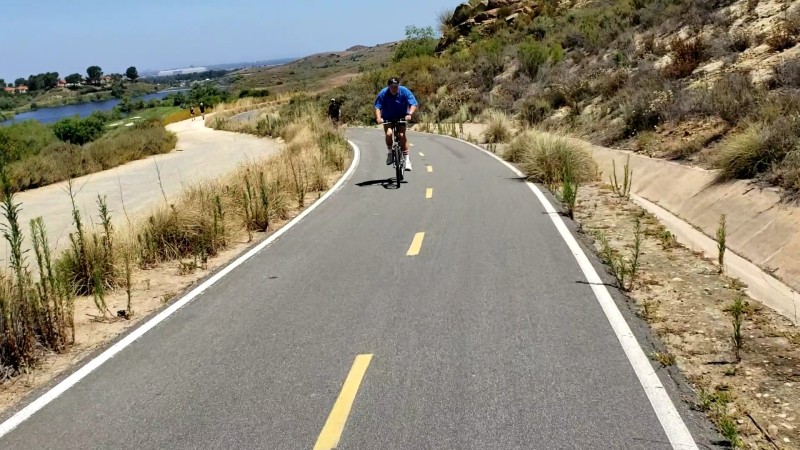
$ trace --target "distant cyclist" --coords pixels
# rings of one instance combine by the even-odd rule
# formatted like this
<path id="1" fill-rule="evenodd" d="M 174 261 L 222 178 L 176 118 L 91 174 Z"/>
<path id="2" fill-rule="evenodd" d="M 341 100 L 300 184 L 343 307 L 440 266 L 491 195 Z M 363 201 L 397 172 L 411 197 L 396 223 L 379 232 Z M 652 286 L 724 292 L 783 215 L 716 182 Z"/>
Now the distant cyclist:
<path id="1" fill-rule="evenodd" d="M 400 85 L 398 78 L 393 77 L 388 80 L 386 88 L 382 89 L 378 95 L 375 104 L 376 116 L 377 124 L 384 124 L 385 139 L 388 150 L 389 150 L 386 163 L 388 165 L 393 164 L 392 146 L 393 142 L 392 127 L 385 122 L 394 122 L 400 120 L 410 121 L 414 112 L 418 109 L 418 104 L 412 92 L 407 88 Z M 405 124 L 400 124 L 397 128 L 403 153 L 405 156 L 405 171 L 412 171 L 412 166 L 410 160 L 406 132 L 406 128 Z"/>
<path id="2" fill-rule="evenodd" d="M 330 103 L 328 109 L 328 115 L 334 126 L 337 126 L 339 121 L 341 104 L 334 98 L 330 100 Z"/>

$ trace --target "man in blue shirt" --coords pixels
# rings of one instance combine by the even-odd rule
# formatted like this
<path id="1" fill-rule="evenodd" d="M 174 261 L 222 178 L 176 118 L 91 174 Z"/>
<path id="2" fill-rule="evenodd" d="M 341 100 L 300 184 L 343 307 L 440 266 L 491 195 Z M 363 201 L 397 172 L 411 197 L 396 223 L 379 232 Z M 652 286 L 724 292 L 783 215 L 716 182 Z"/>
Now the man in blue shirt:
<path id="1" fill-rule="evenodd" d="M 382 90 L 378 95 L 375 103 L 376 119 L 378 124 L 384 124 L 384 128 L 386 144 L 389 151 L 386 162 L 388 166 L 393 163 L 393 159 L 391 149 L 393 143 L 392 130 L 385 122 L 392 122 L 400 120 L 410 121 L 413 113 L 417 110 L 418 104 L 412 92 L 404 86 L 400 86 L 399 80 L 394 76 L 388 80 L 387 87 Z M 411 172 L 412 168 L 409 156 L 408 144 L 406 136 L 406 128 L 405 124 L 400 124 L 397 129 L 400 136 L 398 136 L 405 158 L 405 170 Z"/>

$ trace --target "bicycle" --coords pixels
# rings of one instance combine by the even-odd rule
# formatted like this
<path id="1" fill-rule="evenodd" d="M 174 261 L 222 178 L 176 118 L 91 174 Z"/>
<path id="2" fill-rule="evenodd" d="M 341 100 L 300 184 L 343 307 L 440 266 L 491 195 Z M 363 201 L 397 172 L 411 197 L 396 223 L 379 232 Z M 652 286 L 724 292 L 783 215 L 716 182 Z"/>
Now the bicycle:
<path id="1" fill-rule="evenodd" d="M 394 143 L 392 147 L 393 163 L 396 173 L 396 187 L 399 188 L 401 183 L 404 179 L 405 159 L 399 139 L 399 136 L 397 131 L 398 125 L 403 125 L 408 123 L 404 120 L 389 122 L 384 120 L 383 125 L 391 125 Z"/>

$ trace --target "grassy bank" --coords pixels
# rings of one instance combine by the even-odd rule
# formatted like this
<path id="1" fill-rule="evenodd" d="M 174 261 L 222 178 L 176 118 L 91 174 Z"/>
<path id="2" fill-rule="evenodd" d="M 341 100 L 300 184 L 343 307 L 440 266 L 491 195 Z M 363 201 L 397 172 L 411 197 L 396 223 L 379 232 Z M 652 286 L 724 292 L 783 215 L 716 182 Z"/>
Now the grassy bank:
<path id="1" fill-rule="evenodd" d="M 70 235 L 70 248 L 55 256 L 48 251 L 47 232 L 38 222 L 31 224 L 32 233 L 27 233 L 27 224 L 18 223 L 20 207 L 16 202 L 11 182 L 5 180 L 6 195 L 3 212 L 10 225 L 6 240 L 11 249 L 11 265 L 0 273 L 0 372 L 0 379 L 10 379 L 26 371 L 34 370 L 43 358 L 59 352 L 70 352 L 76 336 L 74 308 L 91 302 L 97 311 L 98 320 L 106 322 L 124 321 L 133 315 L 141 299 L 137 299 L 131 280 L 143 273 L 157 273 L 170 269 L 177 261 L 178 275 L 191 273 L 205 267 L 210 259 L 231 248 L 273 231 L 328 188 L 342 171 L 350 157 L 349 148 L 343 136 L 333 131 L 319 115 L 306 111 L 299 115 L 285 114 L 281 133 L 288 137 L 286 149 L 276 156 L 242 165 L 237 171 L 224 178 L 188 186 L 179 198 L 159 206 L 146 216 L 132 219 L 128 228 L 116 229 L 111 225 L 112 217 L 102 197 L 98 198 L 99 225 L 96 230 L 86 225 L 88 220 L 77 209 L 73 213 L 73 229 Z M 116 292 L 124 292 L 128 299 L 127 307 L 112 312 L 106 299 Z M 21 252 L 23 239 L 34 239 L 34 258 Z M 32 262 L 38 270 L 29 270 Z"/>
<path id="2" fill-rule="evenodd" d="M 32 121 L 0 128 L 0 149 L 7 168 L 10 186 L 15 191 L 31 189 L 108 169 L 152 155 L 165 153 L 174 149 L 177 138 L 156 121 L 141 121 L 134 126 L 108 131 L 104 121 L 72 120 L 62 128 L 48 126 Z M 57 137 L 57 133 L 66 138 L 66 142 Z"/>

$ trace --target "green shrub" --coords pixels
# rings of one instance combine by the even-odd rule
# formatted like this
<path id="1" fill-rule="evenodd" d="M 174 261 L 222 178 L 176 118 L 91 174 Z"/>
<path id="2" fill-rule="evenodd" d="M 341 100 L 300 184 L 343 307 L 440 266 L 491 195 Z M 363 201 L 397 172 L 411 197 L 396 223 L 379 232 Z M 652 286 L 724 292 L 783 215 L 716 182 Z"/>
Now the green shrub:
<path id="1" fill-rule="evenodd" d="M 432 27 L 428 27 L 422 28 L 414 26 L 407 26 L 405 31 L 406 35 L 406 39 L 397 44 L 395 48 L 393 57 L 394 61 L 399 61 L 408 58 L 422 56 L 430 56 L 434 55 L 436 48 L 438 42 L 435 37 L 435 33 Z"/>
<path id="2" fill-rule="evenodd" d="M 13 162 L 32 155 L 36 155 L 43 149 L 57 141 L 57 138 L 50 127 L 33 120 L 31 120 L 0 127 L 0 152 L 2 152 L 2 160 L 7 163 Z"/>
<path id="3" fill-rule="evenodd" d="M 550 49 L 542 43 L 532 40 L 528 40 L 520 44 L 517 54 L 520 66 L 520 70 L 532 78 L 536 76 L 539 70 L 539 68 L 547 62 L 550 56 Z"/>
<path id="4" fill-rule="evenodd" d="M 530 97 L 522 101 L 519 107 L 519 111 L 520 117 L 525 124 L 532 126 L 540 122 L 549 116 L 552 111 L 551 103 L 546 99 L 539 97 Z"/>
<path id="5" fill-rule="evenodd" d="M 78 145 L 82 145 L 93 141 L 101 136 L 104 131 L 105 122 L 97 117 L 90 116 L 84 119 L 73 117 L 60 120 L 53 125 L 53 131 L 58 138 L 62 141 Z"/>

